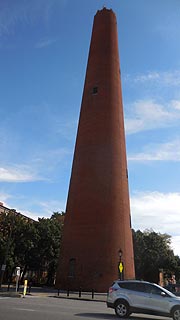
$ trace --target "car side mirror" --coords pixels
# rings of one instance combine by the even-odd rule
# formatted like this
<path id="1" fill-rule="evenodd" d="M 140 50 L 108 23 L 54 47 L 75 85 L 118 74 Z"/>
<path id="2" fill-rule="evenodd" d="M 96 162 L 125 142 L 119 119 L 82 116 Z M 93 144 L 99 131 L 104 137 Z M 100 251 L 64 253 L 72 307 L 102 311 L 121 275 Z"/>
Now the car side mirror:
<path id="1" fill-rule="evenodd" d="M 161 292 L 161 296 L 164 297 L 166 297 L 166 293 L 165 292 Z"/>

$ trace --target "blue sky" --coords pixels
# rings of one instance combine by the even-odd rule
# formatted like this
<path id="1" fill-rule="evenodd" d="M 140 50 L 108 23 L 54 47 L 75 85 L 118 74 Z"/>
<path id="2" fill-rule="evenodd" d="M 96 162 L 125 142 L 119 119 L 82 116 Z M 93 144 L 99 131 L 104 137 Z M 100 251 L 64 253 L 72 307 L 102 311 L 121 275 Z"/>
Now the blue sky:
<path id="1" fill-rule="evenodd" d="M 157 232 L 166 233 L 172 235 L 172 244 L 176 254 L 180 254 L 180 86 L 180 0 L 93 0 L 89 1 L 81 0 L 0 0 L 0 7 L 0 136 L 0 200 L 7 206 L 34 218 L 41 217 L 50 217 L 54 211 L 64 211 L 66 203 L 78 120 L 94 14 L 104 6 L 113 9 L 117 17 L 125 121 L 132 222 L 133 228 L 143 230 L 151 228 Z"/>

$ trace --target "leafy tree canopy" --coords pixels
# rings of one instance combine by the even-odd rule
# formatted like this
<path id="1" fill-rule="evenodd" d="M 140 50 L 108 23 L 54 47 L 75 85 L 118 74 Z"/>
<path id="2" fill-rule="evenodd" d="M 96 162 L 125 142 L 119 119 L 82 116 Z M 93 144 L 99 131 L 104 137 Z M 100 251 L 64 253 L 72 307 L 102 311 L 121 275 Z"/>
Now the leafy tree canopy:
<path id="1" fill-rule="evenodd" d="M 64 213 L 54 212 L 50 218 L 39 218 L 39 221 L 32 221 L 24 218 L 24 216 L 17 214 L 14 209 L 7 214 L 3 213 L 0 216 L 0 265 L 5 264 L 7 265 L 6 270 L 6 278 L 10 277 L 15 267 L 20 266 L 23 271 L 23 276 L 27 270 L 35 270 L 40 276 L 45 270 L 47 273 L 47 282 L 52 283 L 57 266 L 64 220 Z"/>
<path id="2" fill-rule="evenodd" d="M 171 247 L 171 236 L 167 234 L 156 233 L 152 230 L 146 230 L 143 232 L 139 230 L 135 231 L 133 230 L 134 253 L 135 259 L 136 278 L 150 281 L 158 283 L 159 277 L 159 270 L 163 269 L 165 273 L 170 274 L 176 274 L 176 278 L 179 279 L 180 273 L 180 258 L 174 255 L 174 253 Z"/>

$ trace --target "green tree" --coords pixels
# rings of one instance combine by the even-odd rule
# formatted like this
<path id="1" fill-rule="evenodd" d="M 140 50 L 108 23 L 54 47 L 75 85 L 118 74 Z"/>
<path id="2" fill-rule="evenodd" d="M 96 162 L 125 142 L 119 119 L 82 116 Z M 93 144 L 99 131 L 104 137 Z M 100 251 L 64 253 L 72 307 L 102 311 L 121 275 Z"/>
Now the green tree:
<path id="1" fill-rule="evenodd" d="M 0 265 L 5 264 L 6 268 L 5 279 L 7 279 L 11 276 L 13 271 L 15 267 L 20 266 L 25 272 L 30 266 L 30 250 L 34 247 L 34 243 L 36 238 L 36 231 L 35 224 L 36 222 L 32 223 L 28 222 L 22 215 L 18 214 L 15 210 L 11 210 L 8 214 L 2 213 L 0 216 Z"/>
<path id="2" fill-rule="evenodd" d="M 137 231 L 133 231 L 134 252 L 135 260 L 135 264 L 136 278 L 150 281 L 154 282 L 158 282 L 159 278 L 159 269 L 163 269 L 170 274 L 175 273 L 178 280 L 179 278 L 179 272 L 180 260 L 178 256 L 175 256 L 173 251 L 171 248 L 171 236 L 167 234 L 156 233 L 152 230 L 146 230 L 143 232 L 139 230 Z"/>
<path id="3" fill-rule="evenodd" d="M 55 212 L 50 218 L 39 218 L 39 222 L 36 226 L 38 235 L 38 240 L 32 251 L 34 258 L 35 256 L 34 263 L 35 261 L 34 268 L 38 270 L 39 276 L 39 281 L 43 275 L 43 273 L 47 272 L 47 276 L 46 280 L 47 284 L 53 284 L 59 256 L 62 233 L 64 221 L 64 213 Z"/>
<path id="4" fill-rule="evenodd" d="M 0 265 L 5 264 L 7 265 L 6 269 L 6 273 L 4 278 L 8 279 L 17 265 L 23 270 L 23 277 L 26 271 L 30 270 L 38 272 L 40 278 L 43 272 L 47 271 L 47 283 L 52 284 L 57 266 L 64 220 L 64 213 L 54 212 L 50 219 L 41 218 L 38 222 L 25 219 L 22 215 L 18 214 L 14 209 L 7 214 L 2 213 L 0 216 Z"/>
<path id="5" fill-rule="evenodd" d="M 36 259 L 33 253 L 34 248 L 36 244 L 39 239 L 39 235 L 37 230 L 37 226 L 38 222 L 34 221 L 35 222 L 28 222 L 23 219 L 22 220 L 21 216 L 17 224 L 16 229 L 14 232 L 13 238 L 14 242 L 14 264 L 15 266 L 19 266 L 23 269 L 22 279 L 23 281 L 24 276 L 28 270 L 34 270 L 34 262 Z"/>

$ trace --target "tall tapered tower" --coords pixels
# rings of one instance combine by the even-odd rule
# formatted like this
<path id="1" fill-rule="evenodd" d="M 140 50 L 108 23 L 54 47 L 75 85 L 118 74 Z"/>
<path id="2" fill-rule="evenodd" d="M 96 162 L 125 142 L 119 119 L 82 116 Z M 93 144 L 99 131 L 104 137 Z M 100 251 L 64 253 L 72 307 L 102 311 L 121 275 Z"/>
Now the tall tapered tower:
<path id="1" fill-rule="evenodd" d="M 123 110 L 118 49 L 118 41 L 116 17 L 113 11 L 104 8 L 95 14 L 85 81 L 78 129 L 68 196 L 66 212 L 62 247 L 57 275 L 56 287 L 63 288 L 77 289 L 81 287 L 85 290 L 95 289 L 100 292 L 106 292 L 108 287 L 118 276 L 119 250 L 122 250 L 122 259 L 124 266 L 123 275 L 125 279 L 134 278 L 134 261 L 131 226 L 127 168 Z"/>

